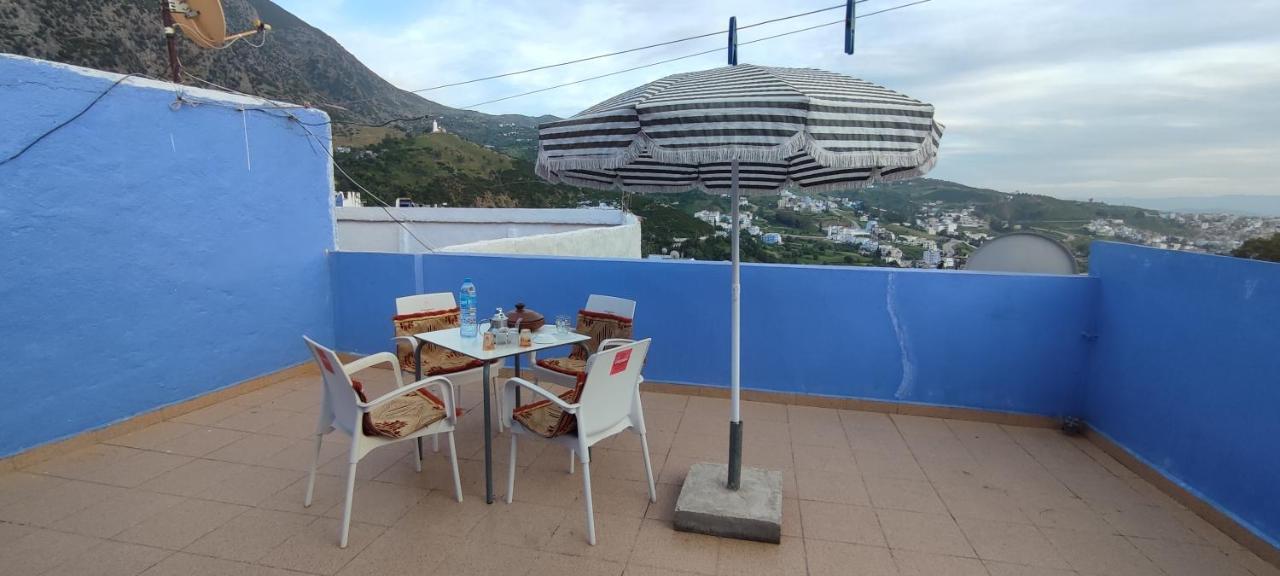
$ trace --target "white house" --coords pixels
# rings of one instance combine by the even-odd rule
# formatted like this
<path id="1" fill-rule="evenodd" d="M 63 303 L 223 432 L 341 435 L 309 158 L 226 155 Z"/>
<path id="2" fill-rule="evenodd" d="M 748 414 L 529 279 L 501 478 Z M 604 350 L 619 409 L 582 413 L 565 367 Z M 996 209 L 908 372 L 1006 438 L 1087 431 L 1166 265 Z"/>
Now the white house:
<path id="1" fill-rule="evenodd" d="M 345 251 L 419 253 L 430 252 L 498 253 L 625 258 L 639 258 L 641 254 L 641 224 L 637 216 L 620 210 L 587 209 L 439 208 L 416 207 L 395 208 L 339 206 L 334 208 L 338 249 Z"/>
<path id="2" fill-rule="evenodd" d="M 870 233 L 858 227 L 849 227 L 837 225 L 832 225 L 827 227 L 827 238 L 834 242 L 850 244 L 854 243 L 858 243 L 870 237 Z"/>
<path id="3" fill-rule="evenodd" d="M 923 263 L 929 268 L 937 268 L 942 262 L 942 257 L 941 253 L 935 245 L 934 247 L 930 247 L 925 250 L 923 256 Z"/>
<path id="4" fill-rule="evenodd" d="M 348 191 L 350 192 L 335 192 L 334 198 L 335 206 L 362 207 L 363 205 L 362 197 L 360 192 Z"/>

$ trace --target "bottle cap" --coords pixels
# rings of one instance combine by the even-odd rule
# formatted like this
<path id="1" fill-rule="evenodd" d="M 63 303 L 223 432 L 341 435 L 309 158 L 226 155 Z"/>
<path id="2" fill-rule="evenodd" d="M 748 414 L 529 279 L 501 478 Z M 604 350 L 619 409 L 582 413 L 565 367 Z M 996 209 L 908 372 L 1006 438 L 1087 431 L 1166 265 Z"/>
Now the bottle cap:
<path id="1" fill-rule="evenodd" d="M 468 283 L 472 282 L 472 279 L 469 277 L 464 277 L 464 283 Z"/>

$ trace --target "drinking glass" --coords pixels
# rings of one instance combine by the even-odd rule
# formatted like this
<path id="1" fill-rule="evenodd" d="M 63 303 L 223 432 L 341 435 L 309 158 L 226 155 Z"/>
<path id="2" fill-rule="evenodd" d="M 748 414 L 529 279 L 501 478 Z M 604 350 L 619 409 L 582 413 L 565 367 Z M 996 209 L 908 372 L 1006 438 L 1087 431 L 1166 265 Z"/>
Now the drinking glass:
<path id="1" fill-rule="evenodd" d="M 556 333 L 559 335 L 568 335 L 570 319 L 567 315 L 558 315 L 555 320 L 556 324 Z"/>

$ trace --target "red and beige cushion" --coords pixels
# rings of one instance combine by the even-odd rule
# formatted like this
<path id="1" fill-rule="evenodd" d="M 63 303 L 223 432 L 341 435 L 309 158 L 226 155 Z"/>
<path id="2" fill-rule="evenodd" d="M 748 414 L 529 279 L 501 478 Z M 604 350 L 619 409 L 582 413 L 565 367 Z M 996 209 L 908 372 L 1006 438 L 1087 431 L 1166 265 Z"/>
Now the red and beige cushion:
<path id="1" fill-rule="evenodd" d="M 587 359 L 598 350 L 603 341 L 613 338 L 633 339 L 633 319 L 602 312 L 580 310 L 576 331 L 590 337 L 590 340 L 575 345 L 568 357 L 539 359 L 537 363 L 540 367 L 571 376 L 578 376 L 584 373 Z"/>
<path id="2" fill-rule="evenodd" d="M 371 417 L 369 413 L 365 413 L 362 417 L 362 431 L 365 436 L 376 436 L 380 434 L 373 425 Z M 352 386 L 358 398 L 361 403 L 367 403 L 368 400 L 364 392 L 362 382 L 356 380 L 352 380 Z"/>
<path id="3" fill-rule="evenodd" d="M 379 405 L 369 412 L 363 415 L 362 432 L 367 436 L 382 436 L 392 438 L 402 438 L 445 418 L 446 414 L 443 402 L 424 388 L 409 392 Z M 362 402 L 367 402 L 361 383 L 353 380 L 355 392 Z"/>
<path id="4" fill-rule="evenodd" d="M 586 363 L 585 359 L 580 359 L 569 357 L 558 357 L 556 358 L 539 359 L 537 364 L 542 367 L 553 371 L 571 376 L 576 376 L 585 372 L 585 367 Z"/>
<path id="5" fill-rule="evenodd" d="M 396 336 L 411 336 L 415 334 L 456 327 L 460 326 L 460 310 L 456 308 L 393 316 Z M 423 343 L 421 353 L 424 376 L 447 375 L 482 366 L 483 362 L 451 350 L 429 343 Z M 402 371 L 413 372 L 416 366 L 416 360 L 413 347 L 407 344 L 399 343 L 396 348 Z"/>
<path id="6" fill-rule="evenodd" d="M 531 432 L 547 438 L 551 438 L 576 432 L 576 417 L 572 414 L 565 412 L 557 405 L 546 399 L 513 409 L 513 418 Z M 574 404 L 578 401 L 586 380 L 585 373 L 577 377 L 577 382 L 573 388 L 557 395 L 561 399 L 570 404 Z"/>

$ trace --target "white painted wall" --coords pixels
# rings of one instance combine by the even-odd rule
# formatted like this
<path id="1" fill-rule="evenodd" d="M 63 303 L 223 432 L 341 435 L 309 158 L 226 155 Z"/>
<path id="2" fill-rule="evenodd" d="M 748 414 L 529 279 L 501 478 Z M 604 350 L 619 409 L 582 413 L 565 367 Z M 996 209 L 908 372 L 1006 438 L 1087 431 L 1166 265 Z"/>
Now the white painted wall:
<path id="1" fill-rule="evenodd" d="M 441 248 L 442 252 L 544 255 L 620 258 L 641 258 L 641 224 L 635 217 L 629 215 L 632 222 L 616 226 L 588 228 L 565 232 L 489 240 Z"/>
<path id="2" fill-rule="evenodd" d="M 426 252 L 419 239 L 433 251 L 639 258 L 641 251 L 640 222 L 635 216 L 619 210 L 589 209 L 392 208 L 393 220 L 384 209 L 376 207 L 344 207 L 335 208 L 338 249 L 345 251 L 376 252 Z"/>

